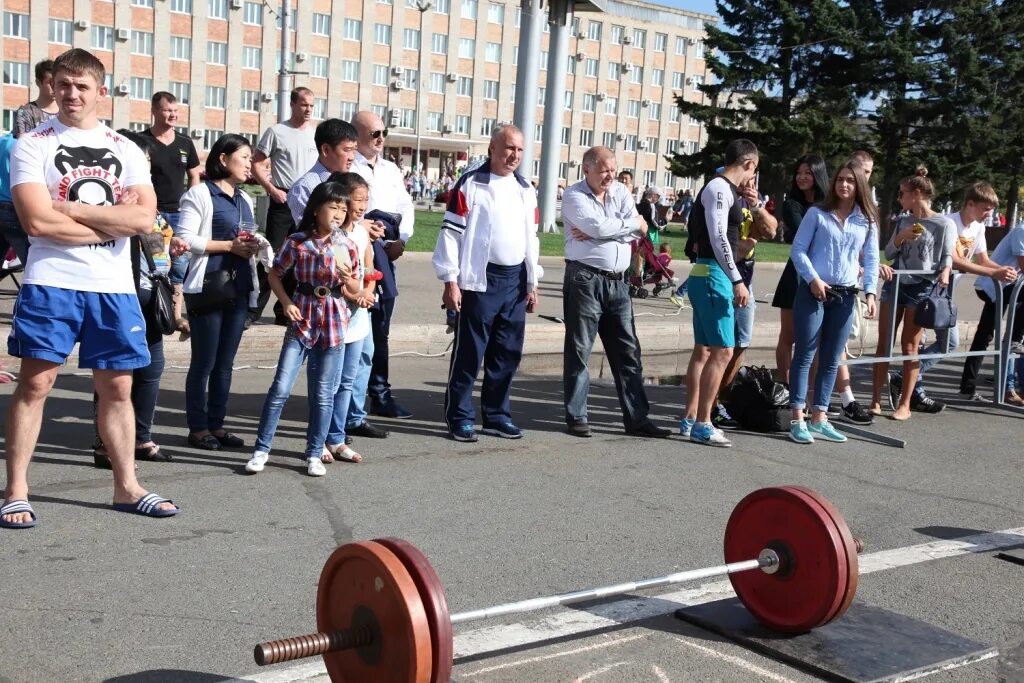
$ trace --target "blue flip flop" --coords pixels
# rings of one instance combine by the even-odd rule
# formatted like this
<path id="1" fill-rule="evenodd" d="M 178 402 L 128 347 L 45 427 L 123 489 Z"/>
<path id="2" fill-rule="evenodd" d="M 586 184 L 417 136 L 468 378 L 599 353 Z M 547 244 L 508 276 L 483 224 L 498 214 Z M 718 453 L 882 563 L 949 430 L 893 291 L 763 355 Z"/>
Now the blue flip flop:
<path id="1" fill-rule="evenodd" d="M 160 518 L 173 516 L 180 512 L 180 508 L 176 506 L 171 510 L 160 509 L 158 506 L 163 503 L 168 502 L 173 503 L 173 501 L 162 497 L 154 493 L 148 493 L 135 503 L 113 503 L 114 510 L 152 517 Z"/>
<path id="2" fill-rule="evenodd" d="M 0 528 L 19 529 L 31 528 L 37 525 L 37 516 L 33 509 L 27 500 L 18 499 L 5 502 L 0 508 Z M 9 522 L 2 519 L 3 515 L 17 514 L 20 513 L 27 513 L 31 516 L 31 520 L 27 522 Z"/>

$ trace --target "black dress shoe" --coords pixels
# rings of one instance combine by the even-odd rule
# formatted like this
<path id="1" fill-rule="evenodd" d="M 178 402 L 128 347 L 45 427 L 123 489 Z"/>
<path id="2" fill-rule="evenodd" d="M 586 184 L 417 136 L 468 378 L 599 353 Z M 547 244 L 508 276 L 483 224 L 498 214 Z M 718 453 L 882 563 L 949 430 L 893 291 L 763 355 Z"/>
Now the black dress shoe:
<path id="1" fill-rule="evenodd" d="M 408 419 L 413 417 L 413 413 L 409 411 L 392 399 L 391 401 L 383 404 L 374 403 L 371 410 L 371 413 L 378 416 L 394 419 Z"/>
<path id="2" fill-rule="evenodd" d="M 388 437 L 389 433 L 385 430 L 377 428 L 365 420 L 364 422 L 357 426 L 346 430 L 348 434 L 370 438 L 382 439 Z"/>
<path id="3" fill-rule="evenodd" d="M 585 438 L 593 436 L 590 428 L 588 422 L 575 422 L 568 425 L 567 430 L 568 434 L 578 437 Z"/>
<path id="4" fill-rule="evenodd" d="M 222 447 L 239 448 L 244 447 L 244 441 L 239 437 L 229 432 L 225 431 L 222 435 L 218 435 L 211 432 L 212 435 Z"/>
<path id="5" fill-rule="evenodd" d="M 672 434 L 671 430 L 661 428 L 648 421 L 636 426 L 625 430 L 626 435 L 654 438 L 666 438 Z"/>
<path id="6" fill-rule="evenodd" d="M 187 436 L 187 444 L 195 448 L 212 451 L 218 451 L 221 447 L 220 443 L 211 433 L 200 437 L 192 433 Z"/>

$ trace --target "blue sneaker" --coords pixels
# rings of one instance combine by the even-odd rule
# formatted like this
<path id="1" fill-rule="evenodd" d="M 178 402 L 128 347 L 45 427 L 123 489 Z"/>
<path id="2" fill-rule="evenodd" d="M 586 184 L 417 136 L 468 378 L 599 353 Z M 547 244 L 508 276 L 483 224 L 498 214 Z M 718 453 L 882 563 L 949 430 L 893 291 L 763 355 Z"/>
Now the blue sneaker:
<path id="1" fill-rule="evenodd" d="M 505 422 L 507 423 L 497 424 L 486 426 L 481 430 L 483 434 L 509 439 L 517 439 L 522 438 L 523 434 L 521 430 L 511 422 Z"/>
<path id="2" fill-rule="evenodd" d="M 463 442 L 477 442 L 478 439 L 477 434 L 472 424 L 468 423 L 464 423 L 459 425 L 453 430 L 450 433 L 451 438 L 456 441 Z"/>
<path id="3" fill-rule="evenodd" d="M 685 437 L 689 437 L 692 429 L 695 423 L 695 418 L 684 418 L 679 422 L 679 432 L 681 436 Z"/>
<path id="4" fill-rule="evenodd" d="M 726 438 L 721 430 L 716 428 L 711 423 L 694 423 L 690 431 L 690 440 L 694 442 L 706 445 L 718 447 L 731 447 L 732 443 Z"/>
<path id="5" fill-rule="evenodd" d="M 847 441 L 847 437 L 835 429 L 827 419 L 819 423 L 810 423 L 808 429 L 813 438 L 832 442 L 841 443 Z"/>
<path id="6" fill-rule="evenodd" d="M 792 420 L 789 432 L 789 439 L 800 444 L 809 444 L 814 442 L 814 437 L 808 429 L 807 423 L 803 420 Z"/>

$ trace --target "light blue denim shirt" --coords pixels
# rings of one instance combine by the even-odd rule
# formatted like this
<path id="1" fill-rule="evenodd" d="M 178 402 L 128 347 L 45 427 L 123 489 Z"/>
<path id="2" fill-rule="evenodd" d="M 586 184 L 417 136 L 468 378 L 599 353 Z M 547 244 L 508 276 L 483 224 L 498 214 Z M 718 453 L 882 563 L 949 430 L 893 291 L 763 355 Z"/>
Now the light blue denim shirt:
<path id="1" fill-rule="evenodd" d="M 842 226 L 835 214 L 813 206 L 805 213 L 793 242 L 791 250 L 791 258 L 800 277 L 808 284 L 818 277 L 828 285 L 855 286 L 858 281 L 858 265 L 864 265 L 864 293 L 876 294 L 879 260 L 878 230 L 856 205 Z"/>

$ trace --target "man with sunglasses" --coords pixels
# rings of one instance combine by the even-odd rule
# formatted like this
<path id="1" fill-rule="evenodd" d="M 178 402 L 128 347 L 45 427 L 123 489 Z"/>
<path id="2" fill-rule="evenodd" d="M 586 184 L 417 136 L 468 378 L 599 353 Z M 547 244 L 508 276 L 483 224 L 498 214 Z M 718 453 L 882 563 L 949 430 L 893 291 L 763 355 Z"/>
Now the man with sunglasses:
<path id="1" fill-rule="evenodd" d="M 397 419 L 409 419 L 413 414 L 397 402 L 392 395 L 389 382 L 388 349 L 389 332 L 398 293 L 397 279 L 394 264 L 404 253 L 405 244 L 413 235 L 415 214 L 412 199 L 406 188 L 402 172 L 396 164 L 384 157 L 383 150 L 388 132 L 379 116 L 367 110 L 355 113 L 352 122 L 358 134 L 356 157 L 351 169 L 366 180 L 370 188 L 370 197 L 367 214 L 378 211 L 400 216 L 397 235 L 387 234 L 374 241 L 374 268 L 384 274 L 377 302 L 371 310 L 371 336 L 364 345 L 361 367 L 353 388 L 353 398 L 364 397 L 362 405 L 375 415 Z M 370 399 L 367 407 L 365 398 Z"/>

